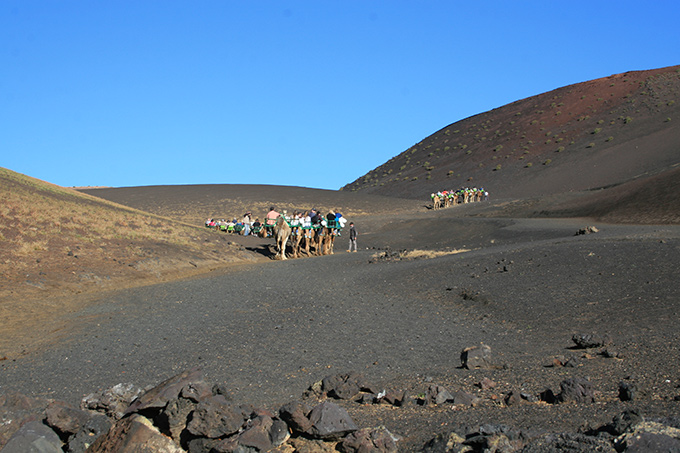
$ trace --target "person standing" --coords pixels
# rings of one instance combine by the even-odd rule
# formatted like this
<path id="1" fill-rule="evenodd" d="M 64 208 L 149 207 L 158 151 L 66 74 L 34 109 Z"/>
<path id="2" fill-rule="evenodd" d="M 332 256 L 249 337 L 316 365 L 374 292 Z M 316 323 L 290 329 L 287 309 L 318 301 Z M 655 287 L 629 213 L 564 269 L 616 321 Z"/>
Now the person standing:
<path id="1" fill-rule="evenodd" d="M 350 228 L 349 235 L 349 247 L 348 252 L 357 252 L 357 234 L 358 234 L 354 226 L 354 222 L 350 222 L 349 227 Z"/>

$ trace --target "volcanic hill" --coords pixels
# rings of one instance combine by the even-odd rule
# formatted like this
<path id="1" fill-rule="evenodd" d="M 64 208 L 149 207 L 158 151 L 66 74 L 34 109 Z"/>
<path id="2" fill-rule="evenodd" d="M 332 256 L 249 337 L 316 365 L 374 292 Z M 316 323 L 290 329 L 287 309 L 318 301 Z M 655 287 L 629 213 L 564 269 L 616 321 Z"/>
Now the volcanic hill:
<path id="1" fill-rule="evenodd" d="M 680 160 L 680 65 L 653 70 L 628 72 L 568 86 L 518 101 L 454 123 L 438 131 L 341 189 L 345 191 L 427 199 L 432 192 L 467 187 L 484 187 L 495 199 L 545 196 L 576 191 L 590 191 L 636 181 L 641 182 L 635 189 L 645 189 L 644 180 L 654 177 L 653 183 L 677 185 L 678 172 L 670 172 Z"/>

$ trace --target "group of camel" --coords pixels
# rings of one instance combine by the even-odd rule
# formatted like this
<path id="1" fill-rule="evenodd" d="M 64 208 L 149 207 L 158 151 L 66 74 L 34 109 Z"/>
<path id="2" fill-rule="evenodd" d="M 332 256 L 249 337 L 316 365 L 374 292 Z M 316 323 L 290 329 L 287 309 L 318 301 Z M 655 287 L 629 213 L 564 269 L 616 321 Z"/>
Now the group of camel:
<path id="1" fill-rule="evenodd" d="M 445 208 L 462 203 L 468 203 L 484 201 L 488 200 L 488 193 L 483 189 L 471 188 L 473 189 L 466 188 L 464 189 L 460 189 L 456 191 L 444 191 L 431 194 L 432 204 L 434 210 Z"/>
<path id="2" fill-rule="evenodd" d="M 286 260 L 286 248 L 289 241 L 292 249 L 290 256 L 293 258 L 299 258 L 303 249 L 307 256 L 312 256 L 311 247 L 317 256 L 324 255 L 333 254 L 334 241 L 339 229 L 321 225 L 317 228 L 303 228 L 299 226 L 292 227 L 283 216 L 279 216 L 277 219 L 273 229 L 273 233 L 276 243 L 276 252 L 275 259 Z"/>

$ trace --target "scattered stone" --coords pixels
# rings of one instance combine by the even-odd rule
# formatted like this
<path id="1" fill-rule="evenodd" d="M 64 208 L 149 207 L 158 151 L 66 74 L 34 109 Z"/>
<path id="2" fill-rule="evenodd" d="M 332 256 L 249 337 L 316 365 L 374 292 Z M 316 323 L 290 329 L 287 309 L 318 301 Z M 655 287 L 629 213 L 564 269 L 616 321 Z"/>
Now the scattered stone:
<path id="1" fill-rule="evenodd" d="M 561 382 L 560 387 L 561 387 L 561 391 L 557 398 L 559 402 L 564 403 L 568 402 L 583 403 L 591 403 L 595 401 L 595 396 L 592 384 L 586 379 L 576 377 L 574 378 L 569 378 Z"/>
<path id="2" fill-rule="evenodd" d="M 434 384 L 431 384 L 428 388 L 425 397 L 425 403 L 429 405 L 440 405 L 445 403 L 449 401 L 453 401 L 454 397 L 447 389 L 442 386 Z"/>
<path id="3" fill-rule="evenodd" d="M 462 352 L 460 358 L 462 367 L 469 369 L 483 368 L 487 369 L 492 367 L 491 356 L 491 349 L 488 345 L 480 344 L 482 345 L 465 348 Z"/>
<path id="4" fill-rule="evenodd" d="M 407 392 L 403 391 L 395 390 L 386 391 L 385 394 L 379 398 L 378 397 L 378 402 L 383 402 L 399 407 L 405 406 L 409 400 Z"/>
<path id="5" fill-rule="evenodd" d="M 508 406 L 512 406 L 519 405 L 522 401 L 522 399 L 519 391 L 513 390 L 512 390 L 505 396 L 504 401 L 507 407 Z"/>
<path id="6" fill-rule="evenodd" d="M 476 385 L 483 390 L 486 390 L 491 389 L 496 387 L 496 383 L 492 380 L 486 377 L 485 377 Z"/>
<path id="7" fill-rule="evenodd" d="M 660 423 L 648 421 L 642 421 L 629 428 L 625 433 L 615 439 L 615 445 L 618 451 L 633 452 L 680 452 L 680 429 L 668 426 Z"/>
<path id="8" fill-rule="evenodd" d="M 606 440 L 582 434 L 572 433 L 549 433 L 533 439 L 528 442 L 521 451 L 524 453 L 541 453 L 566 451 L 576 453 L 607 452 L 614 453 L 617 451 Z"/>
<path id="9" fill-rule="evenodd" d="M 75 408 L 64 402 L 60 401 L 54 401 L 47 406 L 46 411 L 46 424 L 51 427 L 56 431 L 68 435 L 72 435 L 79 431 L 82 426 L 91 418 L 90 414 L 82 410 Z"/>
<path id="10" fill-rule="evenodd" d="M 190 421 L 187 426 L 187 430 L 195 436 L 199 437 L 218 438 L 237 433 L 246 420 L 241 410 L 230 403 L 221 395 L 217 395 L 199 403 L 194 411 Z"/>
<path id="11" fill-rule="evenodd" d="M 103 414 L 98 414 L 93 416 L 83 424 L 78 432 L 68 440 L 68 453 L 85 453 L 90 446 L 101 436 L 105 434 L 113 427 L 113 423 L 110 418 Z"/>
<path id="12" fill-rule="evenodd" d="M 321 381 L 321 391 L 331 398 L 342 399 L 351 399 L 358 395 L 361 391 L 366 391 L 374 394 L 374 389 L 369 385 L 365 383 L 362 374 L 351 372 L 346 374 L 340 374 L 328 376 Z"/>
<path id="13" fill-rule="evenodd" d="M 337 440 L 358 429 L 345 409 L 331 402 L 326 401 L 321 403 L 312 409 L 309 415 L 309 420 L 313 425 L 307 433 L 318 439 L 329 440 Z"/>
<path id="14" fill-rule="evenodd" d="M 600 232 L 598 228 L 594 226 L 588 226 L 578 230 L 575 234 L 575 236 L 588 234 Z"/>
<path id="15" fill-rule="evenodd" d="M 638 392 L 637 385 L 632 382 L 621 381 L 619 384 L 618 391 L 619 399 L 622 401 L 632 401 L 636 399 Z"/>
<path id="16" fill-rule="evenodd" d="M 163 425 L 165 429 L 176 442 L 180 441 L 182 433 L 187 427 L 189 416 L 196 408 L 197 404 L 192 400 L 181 397 L 170 401 L 157 418 L 159 423 Z"/>
<path id="17" fill-rule="evenodd" d="M 622 358 L 619 352 L 612 348 L 605 348 L 600 354 L 606 358 Z"/>
<path id="18" fill-rule="evenodd" d="M 133 414 L 132 416 L 119 420 L 109 432 L 97 439 L 91 447 L 91 451 L 107 451 L 121 453 L 150 453 L 154 452 L 171 453 L 183 453 L 184 451 L 168 437 L 163 435 L 152 423 L 149 419 L 138 414 Z"/>
<path id="19" fill-rule="evenodd" d="M 123 417 L 125 411 L 130 405 L 144 390 L 130 383 L 120 383 L 109 389 L 96 393 L 89 394 L 83 398 L 80 405 L 81 409 L 102 412 L 111 417 L 117 420 Z"/>
<path id="20" fill-rule="evenodd" d="M 291 402 L 286 404 L 279 409 L 279 417 L 290 426 L 293 431 L 299 433 L 306 433 L 311 429 L 312 423 L 309 419 L 308 415 L 311 410 L 308 406 L 303 403 L 295 401 L 297 402 Z"/>
<path id="21" fill-rule="evenodd" d="M 572 340 L 577 348 L 582 349 L 594 348 L 607 346 L 611 344 L 612 342 L 611 338 L 607 335 L 587 334 L 576 334 L 572 336 Z"/>
<path id="22" fill-rule="evenodd" d="M 453 393 L 452 403 L 457 406 L 463 406 L 470 407 L 474 406 L 478 404 L 480 399 L 476 396 L 472 394 L 460 390 Z"/>
<path id="23" fill-rule="evenodd" d="M 361 395 L 357 401 L 358 403 L 366 405 L 375 403 L 377 399 L 376 395 L 371 393 L 365 393 Z"/>
<path id="24" fill-rule="evenodd" d="M 640 413 L 636 410 L 627 410 L 615 416 L 611 423 L 605 427 L 607 431 L 616 436 L 619 436 L 625 433 L 633 432 L 636 426 L 643 422 L 644 420 Z"/>
<path id="25" fill-rule="evenodd" d="M 151 408 L 164 408 L 170 400 L 176 399 L 184 387 L 195 384 L 203 380 L 202 370 L 197 367 L 185 371 L 175 376 L 168 379 L 152 389 L 146 392 L 137 399 L 126 409 L 125 414 L 130 414 L 142 411 Z"/>
<path id="26" fill-rule="evenodd" d="M 18 431 L 21 426 L 30 421 L 41 420 L 44 416 L 44 412 L 46 407 L 50 401 L 44 399 L 32 398 L 19 394 L 11 394 L 7 395 L 0 395 L 0 448 L 7 443 L 10 438 Z"/>
<path id="27" fill-rule="evenodd" d="M 45 453 L 63 453 L 62 446 L 62 441 L 56 433 L 46 425 L 39 421 L 29 421 L 21 426 L 11 437 L 2 450 L 3 453 L 24 453 L 28 452 Z"/>
<path id="28" fill-rule="evenodd" d="M 367 428 L 361 429 L 347 435 L 339 445 L 340 451 L 348 453 L 379 452 L 394 452 L 398 451 L 397 446 L 397 438 L 384 427 L 378 427 L 376 428 Z"/>

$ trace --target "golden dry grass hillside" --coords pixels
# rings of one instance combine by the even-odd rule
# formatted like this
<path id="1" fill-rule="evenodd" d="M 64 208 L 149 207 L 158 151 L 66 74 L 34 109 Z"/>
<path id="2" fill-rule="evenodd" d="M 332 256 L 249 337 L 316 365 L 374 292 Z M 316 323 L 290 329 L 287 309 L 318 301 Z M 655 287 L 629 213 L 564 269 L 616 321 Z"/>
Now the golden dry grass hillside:
<path id="1" fill-rule="evenodd" d="M 240 246 L 229 243 L 226 237 L 164 217 L 143 212 L 48 183 L 6 169 L 0 168 L 0 267 L 0 302 L 25 296 L 52 295 L 61 290 L 71 293 L 78 293 L 92 289 L 116 288 L 149 280 L 156 281 L 179 270 L 253 259 L 251 254 L 244 252 Z"/>

